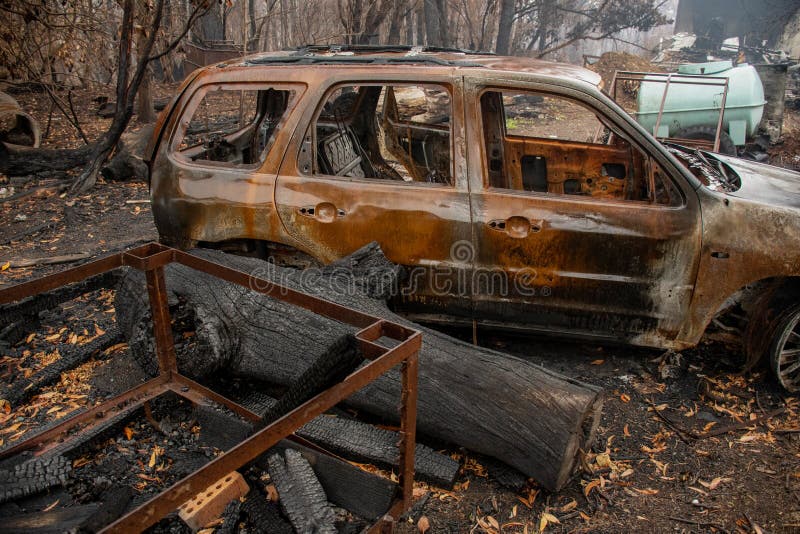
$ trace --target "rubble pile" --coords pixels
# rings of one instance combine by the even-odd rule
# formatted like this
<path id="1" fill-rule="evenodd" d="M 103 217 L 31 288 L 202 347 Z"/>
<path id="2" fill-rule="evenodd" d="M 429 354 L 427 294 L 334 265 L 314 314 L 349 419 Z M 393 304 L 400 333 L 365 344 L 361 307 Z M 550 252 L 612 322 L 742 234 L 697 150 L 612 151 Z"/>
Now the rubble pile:
<path id="1" fill-rule="evenodd" d="M 662 68 L 643 57 L 627 53 L 619 52 L 607 52 L 600 57 L 596 62 L 586 67 L 601 75 L 604 88 L 610 89 L 616 71 L 648 72 L 663 72 Z"/>

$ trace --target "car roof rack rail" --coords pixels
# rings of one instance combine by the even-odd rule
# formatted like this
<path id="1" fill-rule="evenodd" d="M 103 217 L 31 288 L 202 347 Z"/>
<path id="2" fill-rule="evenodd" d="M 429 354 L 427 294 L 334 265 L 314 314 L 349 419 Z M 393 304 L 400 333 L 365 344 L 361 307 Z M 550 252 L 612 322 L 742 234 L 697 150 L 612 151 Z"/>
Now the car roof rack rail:
<path id="1" fill-rule="evenodd" d="M 470 55 L 495 55 L 491 52 L 488 52 L 457 48 L 447 47 L 407 45 L 354 44 L 330 44 L 326 45 L 312 44 L 306 44 L 298 47 L 286 50 L 304 53 L 329 52 L 335 53 L 342 52 L 383 53 L 384 52 L 406 52 L 429 53 L 458 53 Z"/>

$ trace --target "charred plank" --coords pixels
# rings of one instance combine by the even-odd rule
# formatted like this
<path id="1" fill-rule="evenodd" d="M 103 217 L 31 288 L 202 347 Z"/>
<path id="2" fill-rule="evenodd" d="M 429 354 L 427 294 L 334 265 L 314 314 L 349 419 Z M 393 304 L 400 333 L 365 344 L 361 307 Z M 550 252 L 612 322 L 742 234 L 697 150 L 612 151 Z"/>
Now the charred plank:
<path id="1" fill-rule="evenodd" d="M 381 467 L 397 468 L 399 456 L 398 444 L 400 437 L 397 432 L 376 427 L 356 420 L 324 415 L 314 419 L 297 430 L 296 434 L 337 454 L 356 461 L 373 463 Z M 445 455 L 438 452 L 423 444 L 417 443 L 415 449 L 415 478 L 446 488 L 452 487 L 458 474 L 460 466 L 458 462 Z M 242 405 L 257 413 L 262 413 L 275 403 L 274 399 L 257 391 L 251 391 L 239 399 Z"/>

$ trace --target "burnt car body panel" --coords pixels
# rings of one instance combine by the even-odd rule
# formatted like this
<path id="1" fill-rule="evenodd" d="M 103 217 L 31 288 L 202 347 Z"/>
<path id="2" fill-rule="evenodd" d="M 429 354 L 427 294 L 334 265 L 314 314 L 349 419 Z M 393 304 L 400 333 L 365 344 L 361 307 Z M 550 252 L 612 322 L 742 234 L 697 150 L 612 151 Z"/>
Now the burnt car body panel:
<path id="1" fill-rule="evenodd" d="M 800 231 L 798 174 L 731 159 L 723 160 L 742 177 L 740 190 L 724 193 L 710 189 L 598 88 L 599 75 L 578 67 L 526 59 L 445 52 L 269 53 L 205 68 L 187 82 L 157 127 L 151 160 L 151 192 L 156 223 L 163 241 L 181 247 L 243 238 L 290 246 L 324 263 L 339 259 L 371 241 L 379 241 L 388 258 L 411 269 L 412 282 L 397 298 L 397 308 L 415 318 L 434 322 L 479 323 L 506 328 L 553 332 L 657 347 L 682 348 L 696 344 L 706 327 L 728 297 L 754 281 L 800 276 Z M 487 161 L 480 103 L 482 91 L 497 87 L 565 96 L 594 109 L 626 142 L 663 170 L 681 197 L 672 205 L 567 195 L 557 196 L 494 188 L 487 180 Z M 452 104 L 449 126 L 453 187 L 327 176 L 309 172 L 309 153 L 316 149 L 310 131 L 330 90 L 342 84 L 439 84 L 448 88 Z M 268 84 L 298 88 L 263 162 L 252 168 L 207 165 L 176 156 L 176 143 L 192 106 L 204 89 L 215 84 Z M 509 289 L 500 296 L 490 287 L 497 273 L 504 275 Z M 524 141 L 509 139 L 508 146 L 521 158 L 529 150 Z M 611 148 L 593 150 L 601 157 L 617 163 L 620 155 Z"/>

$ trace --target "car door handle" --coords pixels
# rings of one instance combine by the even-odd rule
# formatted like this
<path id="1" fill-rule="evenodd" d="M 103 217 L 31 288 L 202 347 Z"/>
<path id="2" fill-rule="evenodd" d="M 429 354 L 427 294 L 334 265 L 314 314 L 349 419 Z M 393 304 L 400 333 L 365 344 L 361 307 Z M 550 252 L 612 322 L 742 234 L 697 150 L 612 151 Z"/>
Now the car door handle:
<path id="1" fill-rule="evenodd" d="M 337 208 L 333 203 L 327 202 L 323 202 L 313 206 L 304 206 L 297 209 L 298 213 L 302 216 L 313 218 L 321 222 L 327 223 L 335 221 L 336 219 L 344 217 L 346 213 L 345 209 Z"/>
<path id="2" fill-rule="evenodd" d="M 523 238 L 532 233 L 537 233 L 541 231 L 543 224 L 542 220 L 533 222 L 526 218 L 521 216 L 513 216 L 506 219 L 497 219 L 491 220 L 486 224 L 492 230 L 502 232 L 514 238 Z"/>

